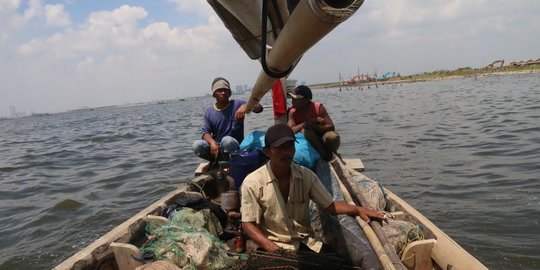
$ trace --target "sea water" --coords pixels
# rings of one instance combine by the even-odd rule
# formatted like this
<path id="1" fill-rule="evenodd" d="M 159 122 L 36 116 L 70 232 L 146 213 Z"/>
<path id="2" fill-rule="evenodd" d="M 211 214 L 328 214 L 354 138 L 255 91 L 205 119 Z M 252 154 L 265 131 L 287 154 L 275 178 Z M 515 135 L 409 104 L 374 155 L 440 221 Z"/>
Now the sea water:
<path id="1" fill-rule="evenodd" d="M 540 265 L 540 199 L 540 73 L 522 75 L 496 76 L 374 86 L 370 87 L 313 90 L 314 100 L 321 101 L 329 112 L 342 139 L 341 153 L 343 157 L 361 158 L 366 166 L 366 174 L 380 182 L 420 211 L 475 257 L 491 269 L 538 269 Z M 191 153 L 192 142 L 200 137 L 200 129 L 204 108 L 214 100 L 210 97 L 171 101 L 164 104 L 97 109 L 0 121 L 0 255 L 0 269 L 47 269 L 53 267 L 167 193 L 179 186 L 182 180 L 190 179 L 200 160 Z M 248 114 L 246 121 L 246 130 L 265 130 L 273 121 L 272 111 L 266 109 L 262 114 Z M 267 96 L 262 105 L 272 105 Z"/>

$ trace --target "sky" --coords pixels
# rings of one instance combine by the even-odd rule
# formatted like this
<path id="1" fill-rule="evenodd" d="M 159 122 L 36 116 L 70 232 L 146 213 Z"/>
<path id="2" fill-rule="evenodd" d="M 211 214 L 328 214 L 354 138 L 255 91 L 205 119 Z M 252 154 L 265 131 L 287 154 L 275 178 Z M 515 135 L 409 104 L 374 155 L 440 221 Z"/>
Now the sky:
<path id="1" fill-rule="evenodd" d="M 230 80 L 231 85 L 253 85 L 261 69 L 259 63 L 246 55 L 205 0 L 155 0 L 151 1 L 85 0 L 48 1 L 44 0 L 0 0 L 0 117 L 9 117 L 13 109 L 19 113 L 52 113 L 81 108 L 129 104 L 199 96 L 209 93 L 212 79 L 220 75 Z M 346 78 L 355 75 L 358 70 L 362 73 L 398 72 L 407 75 L 442 69 L 451 70 L 461 67 L 483 67 L 495 60 L 503 59 L 507 62 L 540 58 L 540 0 L 384 0 L 366 0 L 360 9 L 306 53 L 290 77 L 310 84 L 337 81 L 339 72 Z"/>

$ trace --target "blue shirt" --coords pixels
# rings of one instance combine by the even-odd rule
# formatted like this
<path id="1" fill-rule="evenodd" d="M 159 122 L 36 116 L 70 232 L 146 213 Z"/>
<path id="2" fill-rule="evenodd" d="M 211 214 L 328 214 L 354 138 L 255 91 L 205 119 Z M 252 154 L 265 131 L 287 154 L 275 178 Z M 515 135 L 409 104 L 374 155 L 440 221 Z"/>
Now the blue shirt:
<path id="1" fill-rule="evenodd" d="M 230 136 L 236 139 L 240 144 L 244 137 L 244 122 L 235 120 L 235 114 L 241 105 L 247 102 L 243 100 L 231 100 L 228 106 L 221 110 L 217 110 L 213 104 L 205 110 L 204 121 L 202 128 L 202 137 L 205 133 L 209 133 L 219 144 L 224 136 Z"/>

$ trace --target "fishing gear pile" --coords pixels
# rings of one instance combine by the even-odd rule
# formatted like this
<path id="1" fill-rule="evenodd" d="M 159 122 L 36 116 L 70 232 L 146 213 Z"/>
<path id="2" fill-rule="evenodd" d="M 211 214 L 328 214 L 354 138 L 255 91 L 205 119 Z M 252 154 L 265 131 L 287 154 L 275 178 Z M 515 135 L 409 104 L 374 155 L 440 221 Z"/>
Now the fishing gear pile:
<path id="1" fill-rule="evenodd" d="M 177 210 L 172 216 L 172 220 L 169 223 L 161 225 L 151 222 L 147 224 L 148 241 L 140 248 L 143 254 L 154 253 L 154 260 L 166 260 L 174 264 L 182 269 L 220 269 L 229 268 L 233 266 L 235 259 L 227 254 L 229 248 L 216 236 L 222 234 L 222 228 L 217 218 L 213 215 L 209 209 L 204 209 L 197 211 L 188 207 Z"/>

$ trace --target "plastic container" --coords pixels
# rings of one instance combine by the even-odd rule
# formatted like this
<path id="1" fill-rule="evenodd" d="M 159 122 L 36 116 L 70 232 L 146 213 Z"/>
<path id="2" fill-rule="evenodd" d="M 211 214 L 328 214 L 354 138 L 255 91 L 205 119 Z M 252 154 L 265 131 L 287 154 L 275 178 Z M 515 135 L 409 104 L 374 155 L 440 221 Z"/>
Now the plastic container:
<path id="1" fill-rule="evenodd" d="M 236 188 L 239 189 L 246 176 L 250 173 L 254 171 L 266 163 L 267 159 L 265 155 L 261 151 L 254 149 L 256 150 L 241 150 L 235 151 L 231 153 L 229 162 L 230 168 L 229 174 L 234 180 Z"/>

